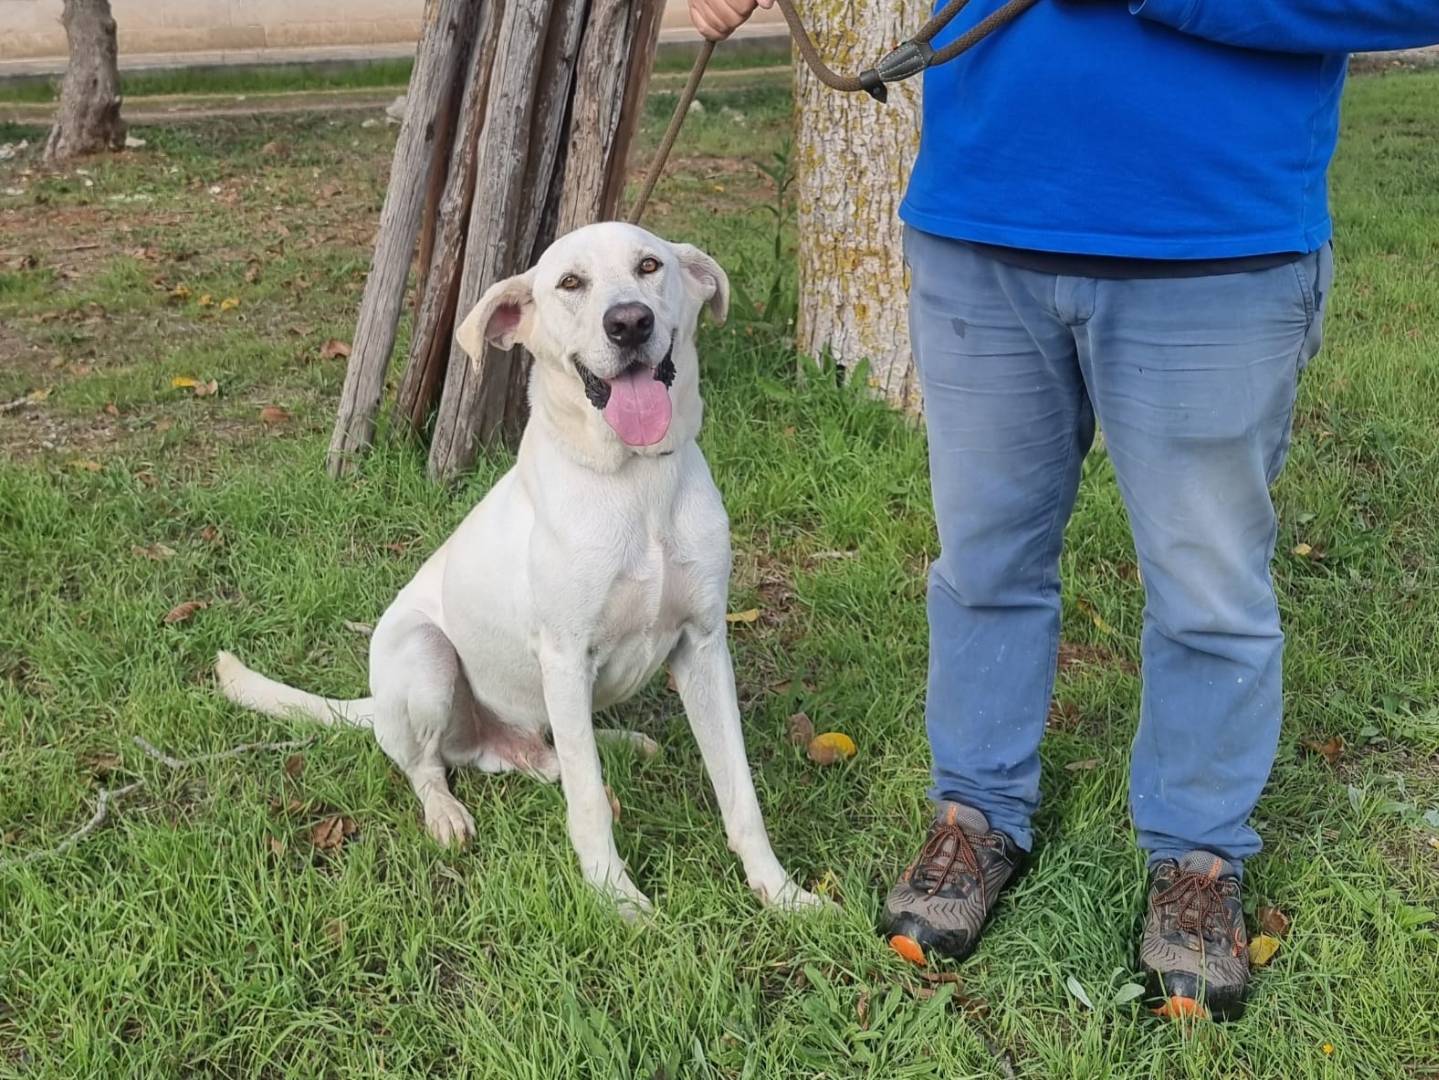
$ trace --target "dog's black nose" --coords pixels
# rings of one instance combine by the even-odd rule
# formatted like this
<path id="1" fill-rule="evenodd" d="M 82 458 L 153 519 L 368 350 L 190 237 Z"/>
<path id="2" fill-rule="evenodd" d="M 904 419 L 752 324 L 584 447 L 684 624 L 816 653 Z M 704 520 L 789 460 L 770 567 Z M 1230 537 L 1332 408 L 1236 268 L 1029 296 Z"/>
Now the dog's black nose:
<path id="1" fill-rule="evenodd" d="M 614 304 L 603 315 L 603 324 L 606 335 L 616 345 L 627 348 L 633 348 L 644 344 L 651 338 L 654 327 L 654 313 L 646 304 L 635 302 Z"/>

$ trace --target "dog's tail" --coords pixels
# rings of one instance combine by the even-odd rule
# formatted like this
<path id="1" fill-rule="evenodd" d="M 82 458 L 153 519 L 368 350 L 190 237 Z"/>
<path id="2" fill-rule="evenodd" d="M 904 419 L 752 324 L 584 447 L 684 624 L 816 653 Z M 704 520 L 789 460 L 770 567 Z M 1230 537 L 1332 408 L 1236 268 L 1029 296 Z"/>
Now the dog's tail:
<path id="1" fill-rule="evenodd" d="M 329 725 L 342 724 L 368 728 L 373 724 L 374 698 L 348 700 L 327 698 L 280 683 L 250 669 L 231 653 L 221 650 L 217 654 L 214 669 L 219 687 L 224 696 L 236 704 L 280 719 L 297 715 Z"/>

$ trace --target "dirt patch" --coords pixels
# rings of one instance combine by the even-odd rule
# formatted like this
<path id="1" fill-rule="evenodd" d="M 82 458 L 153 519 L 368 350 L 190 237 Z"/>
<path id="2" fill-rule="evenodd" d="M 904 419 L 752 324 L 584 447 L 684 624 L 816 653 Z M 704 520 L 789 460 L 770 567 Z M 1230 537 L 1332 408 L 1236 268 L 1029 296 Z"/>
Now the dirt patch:
<path id="1" fill-rule="evenodd" d="M 1139 668 L 1133 661 L 1104 646 L 1062 641 L 1059 647 L 1058 666 L 1061 673 L 1089 669 L 1117 670 L 1130 675 L 1138 675 Z"/>
<path id="2" fill-rule="evenodd" d="M 1350 62 L 1350 71 L 1356 73 L 1372 73 L 1410 69 L 1418 69 L 1439 66 L 1439 45 L 1420 48 L 1378 53 L 1360 53 L 1352 56 Z"/>

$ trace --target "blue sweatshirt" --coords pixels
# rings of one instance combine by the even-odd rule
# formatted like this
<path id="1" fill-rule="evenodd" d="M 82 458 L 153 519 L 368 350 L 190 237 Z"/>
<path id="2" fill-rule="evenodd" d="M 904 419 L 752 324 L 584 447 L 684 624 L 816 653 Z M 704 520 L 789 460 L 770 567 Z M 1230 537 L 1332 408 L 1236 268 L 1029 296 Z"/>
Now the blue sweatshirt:
<path id="1" fill-rule="evenodd" d="M 961 57 L 925 73 L 921 144 L 900 217 L 922 231 L 976 242 L 1042 251 L 1158 259 L 1205 259 L 1314 250 L 1331 236 L 1325 175 L 1337 138 L 1340 96 L 1350 51 L 1386 50 L 1439 42 L 1439 0 L 1041 0 L 1038 5 Z M 938 47 L 999 6 L 1000 0 L 975 0 L 935 42 Z"/>

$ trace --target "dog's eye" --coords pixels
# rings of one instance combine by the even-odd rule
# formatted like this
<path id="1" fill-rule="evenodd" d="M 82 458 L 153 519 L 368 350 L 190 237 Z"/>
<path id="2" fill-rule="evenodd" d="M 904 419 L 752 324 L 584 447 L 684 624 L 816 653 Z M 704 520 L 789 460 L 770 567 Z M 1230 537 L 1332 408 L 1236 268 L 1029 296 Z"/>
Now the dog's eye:
<path id="1" fill-rule="evenodd" d="M 565 291 L 573 291 L 580 288 L 583 283 L 581 278 L 577 274 L 570 273 L 563 276 L 557 283 L 558 288 Z"/>
<path id="2" fill-rule="evenodd" d="M 647 256 L 640 261 L 638 268 L 640 274 L 649 275 L 658 271 L 662 265 L 659 260 L 652 256 Z"/>

